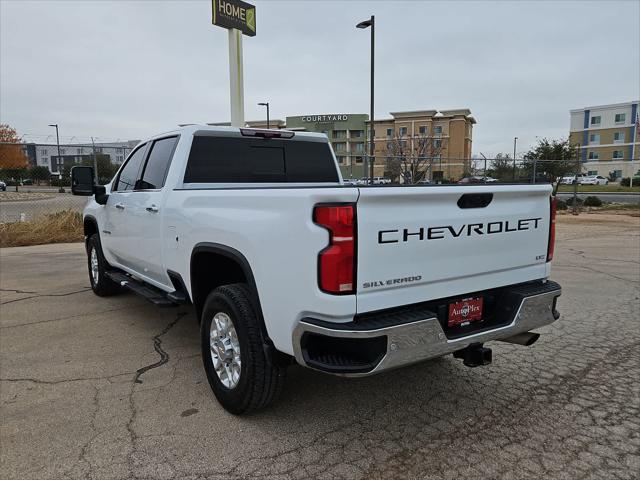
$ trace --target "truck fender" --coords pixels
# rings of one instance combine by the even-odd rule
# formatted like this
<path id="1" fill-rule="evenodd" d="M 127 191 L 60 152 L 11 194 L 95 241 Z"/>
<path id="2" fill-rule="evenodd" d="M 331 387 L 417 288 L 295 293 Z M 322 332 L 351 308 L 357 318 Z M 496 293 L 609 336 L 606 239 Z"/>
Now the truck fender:
<path id="1" fill-rule="evenodd" d="M 202 242 L 195 245 L 192 251 L 190 262 L 191 297 L 196 308 L 196 313 L 200 322 L 201 310 L 204 298 L 197 298 L 195 271 L 195 267 L 194 258 L 202 254 L 209 254 L 219 256 L 229 260 L 239 267 L 249 288 L 253 293 L 254 307 L 259 321 L 259 325 L 265 353 L 270 361 L 275 353 L 275 348 L 270 338 L 269 338 L 260 303 L 259 293 L 251 267 L 245 256 L 239 251 L 226 245 L 209 242 Z M 222 283 L 213 284 L 216 287 L 225 284 L 223 281 Z M 236 283 L 238 280 L 232 280 L 226 283 Z"/>

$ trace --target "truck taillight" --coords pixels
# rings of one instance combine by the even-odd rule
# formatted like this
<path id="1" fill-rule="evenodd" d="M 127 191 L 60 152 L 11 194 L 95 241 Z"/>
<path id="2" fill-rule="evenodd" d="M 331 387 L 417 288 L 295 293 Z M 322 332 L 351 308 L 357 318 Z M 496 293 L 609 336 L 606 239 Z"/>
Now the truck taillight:
<path id="1" fill-rule="evenodd" d="M 327 293 L 341 295 L 355 293 L 355 245 L 356 227 L 355 204 L 323 204 L 315 206 L 313 214 L 313 222 L 329 230 L 329 245 L 320 251 L 318 259 L 318 280 L 320 289 Z"/>
<path id="2" fill-rule="evenodd" d="M 549 234 L 547 256 L 547 262 L 552 261 L 554 253 L 555 244 L 556 224 L 556 219 L 557 201 L 555 195 L 550 198 L 550 221 Z"/>

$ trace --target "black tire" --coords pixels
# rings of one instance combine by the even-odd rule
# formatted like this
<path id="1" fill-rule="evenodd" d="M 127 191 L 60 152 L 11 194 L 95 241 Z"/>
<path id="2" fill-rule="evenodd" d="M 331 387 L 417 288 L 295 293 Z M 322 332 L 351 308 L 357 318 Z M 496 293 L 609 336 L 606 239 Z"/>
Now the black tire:
<path id="1" fill-rule="evenodd" d="M 201 341 L 203 362 L 208 381 L 214 394 L 222 406 L 232 414 L 242 414 L 264 408 L 277 399 L 282 390 L 286 376 L 286 366 L 274 359 L 271 363 L 265 354 L 258 316 L 254 306 L 252 291 L 244 284 L 232 284 L 217 288 L 208 295 L 202 311 L 201 322 Z M 218 313 L 225 313 L 231 320 L 236 332 L 240 347 L 240 376 L 235 386 L 229 388 L 223 384 L 214 367 L 210 344 L 210 329 L 213 318 Z"/>
<path id="2" fill-rule="evenodd" d="M 91 287 L 95 294 L 99 296 L 111 296 L 116 294 L 120 291 L 120 287 L 116 282 L 106 277 L 106 271 L 111 268 L 105 259 L 102 250 L 99 235 L 94 233 L 87 242 L 87 252 L 89 276 Z M 94 277 L 92 270 L 92 252 L 95 251 L 97 259 L 97 281 Z"/>

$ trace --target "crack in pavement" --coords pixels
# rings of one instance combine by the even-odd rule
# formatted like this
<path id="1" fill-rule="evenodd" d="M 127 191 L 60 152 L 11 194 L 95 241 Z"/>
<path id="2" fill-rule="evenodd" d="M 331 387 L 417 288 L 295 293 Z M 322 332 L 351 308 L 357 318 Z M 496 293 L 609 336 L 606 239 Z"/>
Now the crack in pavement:
<path id="1" fill-rule="evenodd" d="M 153 337 L 154 347 L 155 351 L 160 355 L 160 360 L 152 364 L 140 368 L 136 372 L 128 394 L 128 401 L 131 414 L 126 424 L 126 429 L 130 438 L 130 451 L 126 456 L 129 473 L 131 477 L 136 477 L 133 472 L 133 456 L 137 450 L 138 435 L 135 431 L 133 426 L 138 413 L 134 398 L 135 390 L 135 385 L 143 382 L 139 378 L 149 370 L 157 368 L 169 362 L 170 355 L 162 348 L 162 342 L 161 337 L 167 333 L 178 323 L 180 319 L 187 315 L 187 312 L 178 312 L 175 319 L 166 325 L 162 331 Z"/>
<path id="2" fill-rule="evenodd" d="M 590 271 L 610 277 L 621 281 L 629 283 L 636 284 L 640 283 L 640 281 L 626 278 L 622 277 L 591 267 L 585 265 L 581 265 L 569 263 L 556 263 L 554 266 L 558 267 L 571 268 L 586 270 Z"/>
<path id="3" fill-rule="evenodd" d="M 55 318 L 31 322 L 4 326 L 0 326 L 0 330 L 16 328 L 29 326 L 58 321 L 61 321 L 80 317 L 95 316 L 116 311 L 123 310 L 133 310 L 133 309 L 146 307 L 146 304 L 138 306 L 132 306 L 128 305 L 120 307 L 104 310 L 93 312 L 91 314 L 83 313 L 66 316 Z"/>
<path id="4" fill-rule="evenodd" d="M 10 292 L 24 294 L 36 294 L 39 292 L 31 291 L 26 291 L 15 289 L 8 289 L 0 288 L 0 292 Z"/>
<path id="5" fill-rule="evenodd" d="M 158 334 L 153 337 L 154 347 L 155 351 L 160 355 L 160 359 L 155 363 L 142 367 L 136 371 L 136 374 L 134 378 L 134 383 L 144 383 L 139 379 L 145 372 L 159 367 L 165 364 L 169 361 L 169 354 L 163 350 L 162 345 L 161 337 L 177 324 L 180 319 L 187 315 L 186 311 L 177 314 L 175 319 L 171 322 Z"/>
<path id="6" fill-rule="evenodd" d="M 55 385 L 65 383 L 78 382 L 85 381 L 108 380 L 112 378 L 130 374 L 135 372 L 123 372 L 106 376 L 90 377 L 83 377 L 67 379 L 57 380 L 43 380 L 41 379 L 24 377 L 20 378 L 0 378 L 0 382 L 29 382 L 38 384 L 49 385 Z"/>
<path id="7" fill-rule="evenodd" d="M 596 260 L 616 262 L 620 262 L 626 264 L 631 263 L 640 264 L 640 261 L 636 261 L 631 259 L 622 259 L 603 257 L 589 256 L 583 251 L 571 248 L 567 249 L 572 253 L 583 258 L 587 260 Z"/>
<path id="8" fill-rule="evenodd" d="M 92 289 L 88 287 L 81 290 L 59 294 L 40 294 L 22 298 L 18 299 L 11 300 L 4 302 L 0 303 L 0 305 L 4 305 L 21 301 L 35 298 L 52 297 L 63 297 L 85 292 Z M 29 293 L 28 291 L 23 293 Z"/>

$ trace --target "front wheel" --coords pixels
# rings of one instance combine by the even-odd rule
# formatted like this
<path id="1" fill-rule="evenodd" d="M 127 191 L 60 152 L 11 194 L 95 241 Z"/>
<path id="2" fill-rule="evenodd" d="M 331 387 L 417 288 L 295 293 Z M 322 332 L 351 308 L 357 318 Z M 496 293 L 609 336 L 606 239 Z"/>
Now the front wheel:
<path id="1" fill-rule="evenodd" d="M 220 287 L 211 292 L 205 302 L 201 318 L 201 342 L 203 362 L 208 381 L 217 399 L 226 410 L 234 414 L 241 414 L 266 407 L 277 399 L 283 387 L 286 373 L 286 367 L 278 364 L 277 359 L 270 359 L 266 357 L 258 318 L 252 299 L 252 291 L 244 284 L 233 284 Z"/>
<path id="2" fill-rule="evenodd" d="M 114 295 L 119 292 L 120 288 L 118 284 L 106 276 L 106 272 L 109 266 L 104 257 L 101 247 L 100 239 L 98 233 L 91 236 L 87 242 L 88 268 L 91 287 L 95 294 L 99 296 L 109 296 Z"/>

